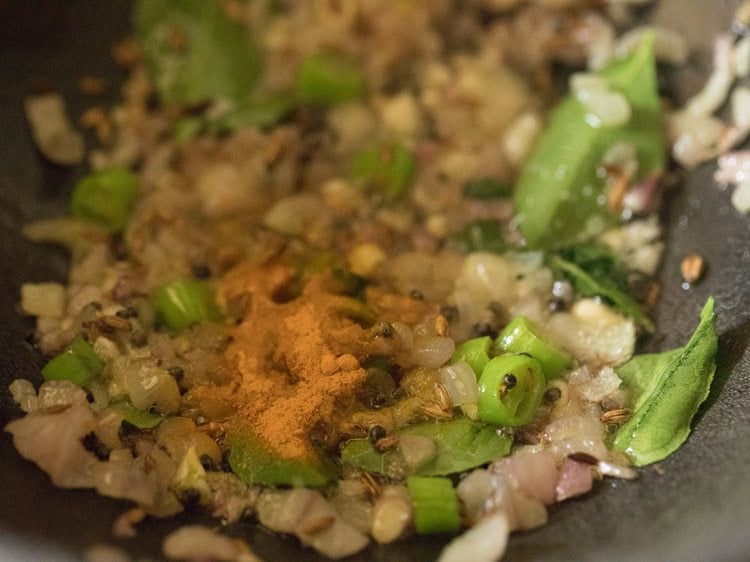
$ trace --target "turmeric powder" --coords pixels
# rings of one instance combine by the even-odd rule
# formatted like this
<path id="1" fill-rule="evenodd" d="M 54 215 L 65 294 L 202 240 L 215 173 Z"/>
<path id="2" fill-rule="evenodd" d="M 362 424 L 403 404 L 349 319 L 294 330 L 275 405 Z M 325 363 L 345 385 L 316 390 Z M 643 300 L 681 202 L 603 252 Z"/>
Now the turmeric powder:
<path id="1" fill-rule="evenodd" d="M 328 422 L 336 417 L 336 402 L 348 399 L 367 376 L 360 363 L 367 355 L 371 333 L 340 312 L 341 297 L 332 290 L 333 280 L 325 273 L 314 274 L 305 284 L 300 294 L 287 302 L 278 302 L 278 296 L 293 279 L 294 269 L 282 265 L 261 266 L 247 265 L 239 267 L 226 278 L 223 289 L 227 300 L 247 292 L 250 296 L 248 309 L 243 320 L 234 330 L 234 339 L 226 351 L 228 362 L 236 371 L 239 380 L 233 391 L 233 399 L 238 416 L 233 423 L 246 424 L 274 452 L 284 458 L 310 457 L 315 454 L 308 434 L 319 420 Z"/>

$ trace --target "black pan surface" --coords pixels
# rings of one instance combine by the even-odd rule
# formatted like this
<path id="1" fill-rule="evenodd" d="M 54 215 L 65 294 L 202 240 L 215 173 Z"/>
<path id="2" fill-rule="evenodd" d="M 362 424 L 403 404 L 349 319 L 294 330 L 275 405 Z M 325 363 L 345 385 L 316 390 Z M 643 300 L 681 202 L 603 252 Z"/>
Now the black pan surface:
<path id="1" fill-rule="evenodd" d="M 668 248 L 661 274 L 663 293 L 655 315 L 661 331 L 643 344 L 650 351 L 682 345 L 692 331 L 702 304 L 708 295 L 716 296 L 720 338 L 719 370 L 709 399 L 697 419 L 692 436 L 680 450 L 660 465 L 662 470 L 645 468 L 636 482 L 602 481 L 589 496 L 553 507 L 547 527 L 512 537 L 506 560 L 696 560 L 729 561 L 750 560 L 750 287 L 750 218 L 739 215 L 729 204 L 729 191 L 722 191 L 712 182 L 712 164 L 687 174 L 670 197 L 664 218 L 668 234 Z M 18 313 L 19 288 L 22 283 L 65 279 L 66 255 L 57 248 L 32 245 L 19 235 L 20 226 L 32 219 L 63 214 L 73 182 L 85 172 L 84 167 L 64 168 L 47 164 L 35 149 L 21 112 L 23 97 L 50 86 L 62 93 L 74 120 L 90 105 L 114 103 L 122 75 L 110 58 L 111 43 L 127 35 L 130 2 L 123 0 L 6 0 L 0 3 L 0 350 L 0 426 L 21 414 L 4 388 L 19 375 L 39 383 L 43 359 L 31 344 L 33 324 Z M 80 560 L 86 547 L 103 541 L 117 544 L 143 559 L 157 559 L 162 535 L 178 525 L 201 517 L 189 514 L 172 521 L 156 521 L 142 527 L 138 539 L 118 542 L 110 538 L 111 523 L 128 504 L 100 497 L 89 491 L 54 489 L 46 475 L 16 455 L 8 435 L 0 436 L 0 560 Z M 681 100 L 701 86 L 711 59 L 710 46 L 714 34 L 727 28 L 737 1 L 664 0 L 643 16 L 686 34 L 696 51 L 687 66 L 669 75 L 669 85 Z M 277 536 L 246 523 L 230 531 L 246 537 L 260 555 L 269 560 L 319 560 L 312 551 L 301 549 L 294 540 Z M 412 539 L 408 541 L 368 550 L 354 560 L 428 560 L 436 558 L 446 538 Z M 680 287 L 679 262 L 692 251 L 705 256 L 709 268 L 703 281 L 686 290 Z M 107 76 L 112 86 L 103 98 L 91 100 L 78 93 L 77 80 L 84 74 Z"/>

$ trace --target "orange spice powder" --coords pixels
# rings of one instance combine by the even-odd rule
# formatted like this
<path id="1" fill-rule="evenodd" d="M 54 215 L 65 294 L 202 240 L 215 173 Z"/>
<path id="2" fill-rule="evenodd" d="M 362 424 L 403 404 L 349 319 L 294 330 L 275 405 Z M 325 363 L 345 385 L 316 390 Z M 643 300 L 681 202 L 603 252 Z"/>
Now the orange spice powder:
<path id="1" fill-rule="evenodd" d="M 274 452 L 284 458 L 312 457 L 315 453 L 308 434 L 319 420 L 329 422 L 337 417 L 337 405 L 347 399 L 365 379 L 366 373 L 359 363 L 366 358 L 373 335 L 342 313 L 342 299 L 348 299 L 334 292 L 332 278 L 324 273 L 315 274 L 306 283 L 301 293 L 288 300 L 280 297 L 294 279 L 294 269 L 279 265 L 247 265 L 238 267 L 225 278 L 222 289 L 227 300 L 249 294 L 249 305 L 243 320 L 233 331 L 233 341 L 226 350 L 226 357 L 231 368 L 236 371 L 237 379 L 230 392 L 239 424 L 245 424 Z"/>

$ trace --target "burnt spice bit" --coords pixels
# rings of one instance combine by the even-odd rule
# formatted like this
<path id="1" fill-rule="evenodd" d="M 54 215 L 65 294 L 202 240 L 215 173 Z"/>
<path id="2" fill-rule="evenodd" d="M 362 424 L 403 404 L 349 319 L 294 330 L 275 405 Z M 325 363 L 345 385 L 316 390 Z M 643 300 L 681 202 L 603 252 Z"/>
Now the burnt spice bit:
<path id="1" fill-rule="evenodd" d="M 398 437 L 394 435 L 386 436 L 378 440 L 374 443 L 374 447 L 376 451 L 380 453 L 384 453 L 396 446 L 398 442 Z"/>
<path id="2" fill-rule="evenodd" d="M 200 462 L 205 471 L 216 471 L 217 469 L 216 463 L 213 460 L 209 455 L 204 454 L 200 456 Z"/>
<path id="3" fill-rule="evenodd" d="M 379 323 L 374 329 L 376 336 L 387 338 L 391 338 L 394 334 L 394 330 L 393 325 L 389 322 L 385 322 L 383 323 Z"/>
<path id="4" fill-rule="evenodd" d="M 449 323 L 457 320 L 459 315 L 459 311 L 457 307 L 450 305 L 444 305 L 440 307 L 440 313 L 446 318 Z"/>
<path id="5" fill-rule="evenodd" d="M 131 305 L 130 305 L 118 310 L 115 314 L 119 317 L 125 319 L 136 318 L 139 316 L 139 312 L 137 308 Z"/>
<path id="6" fill-rule="evenodd" d="M 211 274 L 211 270 L 207 265 L 203 264 L 196 264 L 192 266 L 192 272 L 193 276 L 197 279 L 204 280 L 210 278 Z"/>
<path id="7" fill-rule="evenodd" d="M 502 384 L 498 388 L 498 395 L 501 399 L 505 397 L 510 389 L 516 386 L 517 380 L 515 376 L 509 373 L 504 376 Z"/>
<path id="8" fill-rule="evenodd" d="M 317 421 L 310 430 L 308 436 L 310 440 L 313 444 L 326 449 L 333 449 L 337 443 L 336 433 L 330 425 L 322 421 Z"/>
<path id="9" fill-rule="evenodd" d="M 176 382 L 180 383 L 184 376 L 185 372 L 183 368 L 179 366 L 170 366 L 167 370 L 170 375 L 176 380 Z"/>
<path id="10" fill-rule="evenodd" d="M 370 442 L 374 444 L 380 440 L 386 437 L 386 431 L 381 425 L 375 425 L 371 427 L 368 438 L 369 438 Z"/>
<path id="11" fill-rule="evenodd" d="M 584 452 L 576 452 L 568 455 L 568 458 L 577 462 L 584 463 L 582 464 L 597 465 L 600 461 L 594 456 Z"/>
<path id="12" fill-rule="evenodd" d="M 95 455 L 99 460 L 104 461 L 108 460 L 110 452 L 109 448 L 105 446 L 93 432 L 91 432 L 84 436 L 81 441 L 85 449 L 95 454 Z"/>
<path id="13" fill-rule="evenodd" d="M 543 398 L 547 404 L 553 404 L 558 401 L 559 401 L 562 396 L 561 390 L 557 387 L 553 386 L 545 391 Z"/>
<path id="14" fill-rule="evenodd" d="M 180 500 L 183 505 L 188 509 L 196 507 L 200 504 L 201 495 L 199 491 L 195 489 L 187 489 L 180 494 Z"/>
<path id="15" fill-rule="evenodd" d="M 498 333 L 497 329 L 492 325 L 488 322 L 478 322 L 471 327 L 471 337 L 480 337 L 489 336 L 494 339 L 497 337 Z"/>

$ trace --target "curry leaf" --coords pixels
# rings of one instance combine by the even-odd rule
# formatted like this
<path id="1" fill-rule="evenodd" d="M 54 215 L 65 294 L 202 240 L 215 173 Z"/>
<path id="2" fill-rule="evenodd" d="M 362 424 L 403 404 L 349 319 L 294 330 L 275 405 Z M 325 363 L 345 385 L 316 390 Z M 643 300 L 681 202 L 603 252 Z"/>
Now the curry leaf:
<path id="1" fill-rule="evenodd" d="M 124 421 L 140 429 L 151 429 L 159 425 L 163 418 L 161 416 L 149 413 L 149 412 L 137 409 L 127 402 L 122 402 L 111 404 L 110 408 L 121 414 Z"/>
<path id="2" fill-rule="evenodd" d="M 413 474 L 425 476 L 449 475 L 476 467 L 507 455 L 510 451 L 511 441 L 509 437 L 498 434 L 497 429 L 493 426 L 465 418 L 461 418 L 449 421 L 421 423 L 404 428 L 394 435 L 413 435 L 432 439 L 436 446 L 436 455 L 428 462 L 417 469 Z M 384 474 L 391 474 L 393 468 L 399 461 L 399 451 L 396 447 L 383 453 L 376 451 L 367 439 L 355 439 L 348 442 L 342 449 L 341 458 L 342 462 L 367 471 Z"/>
<path id="3" fill-rule="evenodd" d="M 228 462 L 234 473 L 242 480 L 252 485 L 310 487 L 321 487 L 337 476 L 333 463 L 321 455 L 287 458 L 279 456 L 266 445 L 249 428 L 236 429 L 228 434 L 227 441 L 229 448 Z"/>
<path id="4" fill-rule="evenodd" d="M 628 122 L 620 126 L 604 127 L 589 123 L 587 109 L 572 95 L 568 95 L 553 112 L 548 126 L 521 172 L 514 195 L 519 229 L 530 247 L 557 247 L 587 238 L 601 230 L 612 218 L 606 209 L 602 196 L 606 188 L 605 178 L 598 172 L 605 154 L 614 144 L 631 142 L 637 149 L 640 176 L 644 177 L 662 171 L 665 160 L 665 147 L 653 52 L 653 36 L 645 39 L 634 53 L 625 59 L 613 62 L 600 73 L 609 88 L 624 95 L 631 106 L 632 116 Z"/>
<path id="5" fill-rule="evenodd" d="M 715 360 L 718 343 L 715 324 L 714 301 L 710 297 L 702 309 L 699 325 L 685 347 L 659 354 L 637 356 L 617 369 L 617 373 L 633 394 L 633 416 L 618 429 L 613 442 L 613 448 L 625 452 L 638 467 L 662 460 L 676 450 L 688 437 L 692 418 L 708 394 L 715 370 Z"/>
<path id="6" fill-rule="evenodd" d="M 628 281 L 618 262 L 614 256 L 605 249 L 594 245 L 579 245 L 567 249 L 548 257 L 548 263 L 556 274 L 565 277 L 570 281 L 577 292 L 584 296 L 598 296 L 603 298 L 625 315 L 632 318 L 648 331 L 653 331 L 654 325 L 643 310 L 640 304 L 631 296 Z"/>

